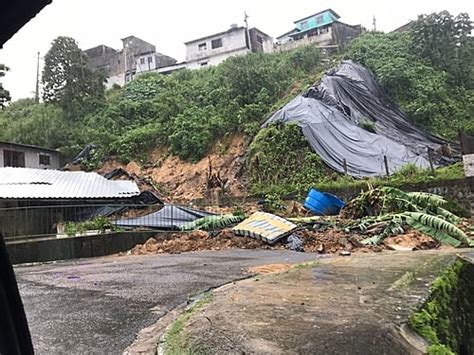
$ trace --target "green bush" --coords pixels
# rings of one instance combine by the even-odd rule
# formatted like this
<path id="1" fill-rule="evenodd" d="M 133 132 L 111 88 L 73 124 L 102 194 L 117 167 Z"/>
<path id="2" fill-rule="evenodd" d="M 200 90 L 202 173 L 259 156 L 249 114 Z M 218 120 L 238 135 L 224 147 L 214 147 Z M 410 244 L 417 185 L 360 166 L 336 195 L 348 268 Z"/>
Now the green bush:
<path id="1" fill-rule="evenodd" d="M 459 129 L 472 129 L 472 115 L 474 111 L 474 93 L 472 89 L 452 82 L 449 75 L 445 70 L 435 67 L 431 63 L 421 56 L 416 46 L 413 34 L 409 32 L 388 34 L 373 32 L 367 32 L 354 40 L 345 55 L 346 58 L 354 60 L 372 70 L 378 81 L 383 87 L 400 105 L 407 115 L 415 124 L 439 135 L 452 139 L 457 137 Z"/>
<path id="2" fill-rule="evenodd" d="M 284 125 L 271 125 L 261 130 L 256 136 L 250 146 L 247 162 L 249 173 L 254 192 L 261 192 L 266 190 L 271 186 L 287 186 L 289 189 L 304 190 L 321 180 L 328 174 L 328 170 L 318 155 L 312 151 L 296 123 L 291 123 Z"/>
<path id="3" fill-rule="evenodd" d="M 118 231 L 121 229 L 110 222 L 109 218 L 99 216 L 89 220 L 81 222 L 69 222 L 65 224 L 64 229 L 65 233 L 69 236 L 73 236 L 77 233 L 82 233 L 93 230 L 97 230 L 101 233 L 104 233 L 109 230 L 112 231 Z"/>

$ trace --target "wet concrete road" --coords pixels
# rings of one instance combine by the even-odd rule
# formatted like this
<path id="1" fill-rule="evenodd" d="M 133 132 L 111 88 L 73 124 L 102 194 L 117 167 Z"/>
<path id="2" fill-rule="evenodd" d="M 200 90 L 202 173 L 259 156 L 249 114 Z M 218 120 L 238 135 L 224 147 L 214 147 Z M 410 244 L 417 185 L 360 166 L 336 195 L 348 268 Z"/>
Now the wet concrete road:
<path id="1" fill-rule="evenodd" d="M 246 269 L 252 266 L 274 263 L 297 263 L 314 259 L 315 255 L 282 251 L 246 250 L 200 252 L 175 255 L 115 257 L 82 260 L 32 266 L 20 266 L 15 268 L 18 282 L 28 319 L 36 352 L 40 354 L 105 354 L 119 354 L 133 341 L 140 330 L 154 323 L 169 310 L 185 302 L 189 295 L 230 282 L 248 275 Z"/>

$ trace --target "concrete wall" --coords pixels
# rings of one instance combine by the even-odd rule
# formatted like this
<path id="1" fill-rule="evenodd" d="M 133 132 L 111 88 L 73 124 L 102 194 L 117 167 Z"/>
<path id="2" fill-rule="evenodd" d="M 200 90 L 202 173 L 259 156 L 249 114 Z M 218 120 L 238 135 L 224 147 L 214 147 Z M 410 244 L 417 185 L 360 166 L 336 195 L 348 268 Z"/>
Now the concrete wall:
<path id="1" fill-rule="evenodd" d="M 403 191 L 411 192 L 417 191 L 433 193 L 440 195 L 450 200 L 454 200 L 468 213 L 474 214 L 474 178 L 465 178 L 467 179 L 462 179 L 437 182 L 430 182 L 421 184 L 407 185 L 400 187 Z M 341 189 L 329 191 L 325 191 L 333 194 L 346 201 L 348 201 L 357 196 L 361 191 L 360 187 L 359 189 Z"/>
<path id="2" fill-rule="evenodd" d="M 121 86 L 132 80 L 136 73 L 148 71 L 163 67 L 173 65 L 177 61 L 173 58 L 156 52 L 156 48 L 154 45 L 134 36 L 130 36 L 122 39 L 123 49 L 118 51 L 106 46 L 102 45 L 86 50 L 85 52 L 92 66 L 97 69 L 102 69 L 106 71 L 108 78 L 106 84 L 106 88 L 110 88 L 115 84 Z M 141 57 L 145 62 L 141 64 Z M 151 58 L 151 62 L 148 62 L 148 58 Z"/>
<path id="3" fill-rule="evenodd" d="M 443 196 L 444 197 L 455 201 L 461 206 L 469 213 L 474 217 L 474 178 L 466 178 L 466 179 L 451 181 L 444 182 L 443 184 L 431 185 L 427 185 L 423 191 L 425 191 Z"/>
<path id="4" fill-rule="evenodd" d="M 256 28 L 253 28 L 249 30 L 249 34 L 252 51 L 252 52 L 261 53 L 269 53 L 273 51 L 273 41 L 272 37 L 269 36 L 262 32 Z"/>
<path id="5" fill-rule="evenodd" d="M 150 53 L 152 54 L 141 55 L 136 58 L 136 73 L 153 71 L 160 68 L 174 65 L 177 61 L 173 58 L 162 54 L 156 53 Z"/>
<path id="6" fill-rule="evenodd" d="M 332 26 L 332 43 L 338 45 L 339 49 L 343 49 L 355 38 L 359 36 L 362 32 L 362 28 L 360 25 L 356 26 L 352 26 L 339 22 L 334 22 Z"/>
<path id="7" fill-rule="evenodd" d="M 18 241 L 6 241 L 7 250 L 10 256 L 10 260 L 12 264 L 16 264 L 38 262 L 105 256 L 127 251 L 131 249 L 138 244 L 142 244 L 151 237 L 159 238 L 165 238 L 166 234 L 154 231 L 147 232 L 125 232 L 88 236 L 60 238 L 52 237 Z"/>
<path id="8" fill-rule="evenodd" d="M 467 154 L 463 156 L 464 172 L 465 176 L 470 178 L 474 178 L 474 154 Z"/>
<path id="9" fill-rule="evenodd" d="M 328 32 L 315 36 L 310 37 L 306 37 L 300 40 L 282 43 L 276 46 L 274 50 L 277 52 L 288 51 L 296 48 L 300 46 L 308 45 L 313 44 L 311 45 L 322 46 L 330 45 L 333 43 L 332 30 L 331 28 L 328 28 Z"/>
<path id="10" fill-rule="evenodd" d="M 189 69 L 198 69 L 207 66 L 212 66 L 217 65 L 221 63 L 230 57 L 240 55 L 246 55 L 251 51 L 247 48 L 242 48 L 240 49 L 231 51 L 210 57 L 206 57 L 199 60 L 187 62 L 187 66 L 185 66 Z M 207 63 L 206 65 L 202 65 L 203 63 Z"/>
<path id="11" fill-rule="evenodd" d="M 195 62 L 213 58 L 214 57 L 221 57 L 226 54 L 242 50 L 247 48 L 246 37 L 246 32 L 245 28 L 239 27 L 220 34 L 213 35 L 200 40 L 193 41 L 186 44 L 186 62 Z M 222 47 L 212 49 L 211 42 L 219 38 L 222 39 Z M 199 45 L 206 44 L 206 50 L 199 50 Z"/>
<path id="12" fill-rule="evenodd" d="M 85 53 L 87 56 L 91 65 L 96 69 L 101 69 L 105 71 L 110 78 L 124 72 L 125 69 L 124 64 L 123 53 L 114 49 L 104 45 L 102 45 L 86 50 Z"/>
<path id="13" fill-rule="evenodd" d="M 133 36 L 129 36 L 129 37 L 122 39 L 123 45 L 123 53 L 125 65 L 125 72 L 132 72 L 136 70 L 136 62 L 135 58 L 140 55 L 148 53 L 152 54 L 156 52 L 156 47 L 153 45 L 145 41 Z"/>
<path id="14" fill-rule="evenodd" d="M 19 145 L 9 144 L 0 144 L 0 167 L 4 167 L 4 150 L 7 150 L 19 152 L 23 152 L 25 157 L 25 167 L 29 168 L 46 169 L 60 169 L 60 157 L 59 152 L 55 152 L 39 148 L 25 147 Z M 49 155 L 50 157 L 50 165 L 40 165 L 39 158 L 40 154 Z"/>

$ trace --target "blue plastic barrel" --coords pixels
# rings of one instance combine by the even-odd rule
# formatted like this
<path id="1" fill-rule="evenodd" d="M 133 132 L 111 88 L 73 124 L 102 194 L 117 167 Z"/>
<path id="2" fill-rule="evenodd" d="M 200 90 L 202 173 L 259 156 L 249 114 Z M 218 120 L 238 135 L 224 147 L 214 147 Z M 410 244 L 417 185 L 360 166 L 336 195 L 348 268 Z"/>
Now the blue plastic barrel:
<path id="1" fill-rule="evenodd" d="M 319 191 L 315 189 L 311 189 L 308 194 L 307 198 L 305 200 L 304 207 L 312 212 L 317 215 L 337 215 L 344 206 L 345 204 L 342 200 L 331 194 Z"/>

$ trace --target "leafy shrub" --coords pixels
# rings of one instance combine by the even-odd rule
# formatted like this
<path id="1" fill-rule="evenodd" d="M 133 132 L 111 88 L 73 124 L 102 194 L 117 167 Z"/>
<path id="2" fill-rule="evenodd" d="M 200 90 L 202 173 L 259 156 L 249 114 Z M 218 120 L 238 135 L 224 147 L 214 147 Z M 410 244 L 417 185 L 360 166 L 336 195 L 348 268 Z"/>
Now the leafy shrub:
<path id="1" fill-rule="evenodd" d="M 69 236 L 73 236 L 77 233 L 83 233 L 87 231 L 93 230 L 97 230 L 101 233 L 105 233 L 107 230 L 114 231 L 118 231 L 121 229 L 110 222 L 109 218 L 99 216 L 89 220 L 82 222 L 69 222 L 65 224 L 64 229 L 65 233 Z"/>
<path id="2" fill-rule="evenodd" d="M 160 141 L 160 132 L 161 126 L 155 122 L 144 126 L 132 129 L 126 132 L 113 142 L 110 148 L 114 155 L 118 156 L 125 164 L 134 159 L 139 160 L 146 156 L 150 149 L 159 145 Z"/>
<path id="3" fill-rule="evenodd" d="M 448 138 L 455 138 L 459 129 L 464 129 L 470 124 L 474 107 L 473 93 L 472 88 L 455 85 L 449 80 L 449 75 L 443 70 L 435 67 L 419 55 L 419 51 L 415 50 L 414 36 L 409 32 L 403 33 L 387 33 L 367 32 L 353 41 L 345 56 L 365 66 L 373 71 L 378 81 L 400 105 L 414 123 L 431 131 Z"/>
<path id="4" fill-rule="evenodd" d="M 294 123 L 290 123 L 285 125 L 271 125 L 261 130 L 250 145 L 247 163 L 252 185 L 254 191 L 261 191 L 271 185 L 291 185 L 297 190 L 307 189 L 320 180 L 327 174 L 328 170 L 318 155 L 313 152 L 301 132 L 299 127 Z"/>

